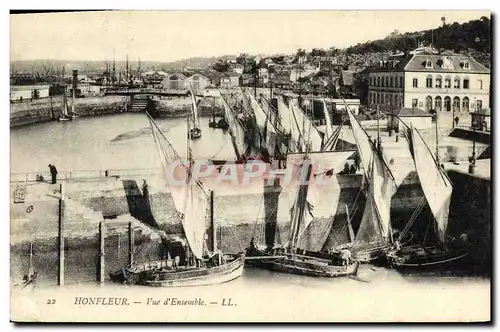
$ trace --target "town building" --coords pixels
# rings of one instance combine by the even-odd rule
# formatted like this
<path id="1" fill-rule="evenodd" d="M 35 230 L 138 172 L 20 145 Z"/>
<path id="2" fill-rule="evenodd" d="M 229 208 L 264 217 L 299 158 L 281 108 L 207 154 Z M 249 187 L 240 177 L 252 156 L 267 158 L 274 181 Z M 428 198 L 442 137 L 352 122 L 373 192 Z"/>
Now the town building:
<path id="1" fill-rule="evenodd" d="M 263 67 L 262 67 L 258 69 L 258 73 L 259 83 L 260 85 L 264 85 L 268 83 L 269 81 L 269 71 L 267 68 Z"/>
<path id="2" fill-rule="evenodd" d="M 141 73 L 141 75 L 146 83 L 149 84 L 162 84 L 165 78 L 166 78 L 170 75 L 169 74 L 163 71 L 155 71 L 151 70 L 143 73 Z"/>
<path id="3" fill-rule="evenodd" d="M 342 70 L 340 73 L 339 86 L 341 95 L 345 98 L 353 98 L 357 96 L 358 96 L 357 90 L 355 84 L 355 78 L 356 72 L 351 70 Z"/>
<path id="4" fill-rule="evenodd" d="M 369 87 L 368 102 L 370 106 L 387 105 L 394 107 L 421 108 L 426 111 L 432 110 L 441 111 L 468 112 L 490 108 L 490 70 L 469 56 L 446 51 L 440 53 L 428 47 L 416 53 L 404 56 L 400 59 L 390 59 L 380 62 L 378 68 L 372 69 L 369 74 Z"/>
<path id="5" fill-rule="evenodd" d="M 10 85 L 10 101 L 12 102 L 30 100 L 45 98 L 49 97 L 49 93 L 50 87 L 49 85 L 38 85 Z"/>
<path id="6" fill-rule="evenodd" d="M 308 64 L 297 66 L 291 70 L 290 75 L 290 81 L 293 82 L 297 82 L 299 78 L 304 78 L 316 73 L 320 70 L 318 69 L 320 68 L 312 66 Z"/>
<path id="7" fill-rule="evenodd" d="M 220 86 L 223 88 L 230 89 L 235 87 L 240 86 L 240 79 L 241 75 L 237 73 L 233 72 L 227 72 L 225 73 L 220 78 Z"/>
<path id="8" fill-rule="evenodd" d="M 238 63 L 234 64 L 233 63 L 230 67 L 230 70 L 235 73 L 240 74 L 240 75 L 243 74 L 244 68 L 244 66 Z"/>
<path id="9" fill-rule="evenodd" d="M 185 90 L 187 89 L 186 84 L 186 80 L 187 78 L 184 74 L 180 73 L 174 73 L 165 77 L 162 81 L 162 85 L 164 90 Z"/>
<path id="10" fill-rule="evenodd" d="M 191 86 L 192 89 L 195 94 L 201 94 L 204 89 L 208 86 L 210 85 L 210 79 L 207 77 L 199 73 L 195 73 L 188 78 L 186 79 L 186 83 Z"/>

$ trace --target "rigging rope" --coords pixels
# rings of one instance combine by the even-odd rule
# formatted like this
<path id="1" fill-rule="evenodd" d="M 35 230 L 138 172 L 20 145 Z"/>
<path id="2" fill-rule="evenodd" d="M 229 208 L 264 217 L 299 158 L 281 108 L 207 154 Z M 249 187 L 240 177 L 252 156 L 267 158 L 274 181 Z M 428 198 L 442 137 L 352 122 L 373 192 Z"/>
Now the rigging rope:
<path id="1" fill-rule="evenodd" d="M 417 206 L 409 220 L 400 234 L 398 238 L 398 241 L 401 241 L 406 234 L 417 218 L 418 215 L 422 209 L 425 205 L 425 197 L 422 197 L 422 198 Z"/>

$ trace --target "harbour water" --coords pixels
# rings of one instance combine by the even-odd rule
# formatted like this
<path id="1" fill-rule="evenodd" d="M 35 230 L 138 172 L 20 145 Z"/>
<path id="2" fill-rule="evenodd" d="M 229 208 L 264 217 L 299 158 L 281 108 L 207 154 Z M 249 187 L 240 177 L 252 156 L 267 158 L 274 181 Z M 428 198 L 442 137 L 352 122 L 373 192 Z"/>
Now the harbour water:
<path id="1" fill-rule="evenodd" d="M 161 168 L 150 130 L 147 118 L 142 114 L 125 114 L 121 115 L 77 119 L 71 122 L 51 122 L 11 129 L 11 173 L 46 171 L 48 163 L 55 164 L 60 171 L 129 168 Z M 454 289 L 458 287 L 473 287 L 489 294 L 490 282 L 488 278 L 466 277 L 459 276 L 447 272 L 403 275 L 396 271 L 378 267 L 363 266 L 360 271 L 362 281 L 345 278 L 333 279 L 319 279 L 279 274 L 250 268 L 242 278 L 231 283 L 231 287 L 236 289 L 259 288 L 259 293 L 264 294 L 266 289 L 278 289 L 283 293 L 291 294 L 296 291 L 316 289 L 331 293 L 365 289 L 370 283 L 374 287 L 390 290 L 394 282 L 416 289 L 434 289 L 437 284 L 443 289 Z M 195 156 L 201 158 L 235 159 L 229 135 L 221 130 L 208 127 L 209 118 L 200 118 L 203 134 L 202 138 L 192 142 Z M 89 252 L 79 252 L 77 245 L 73 250 L 74 256 L 66 259 L 67 283 L 78 282 L 95 283 L 97 256 L 97 241 L 95 248 L 88 248 Z M 57 259 L 56 244 L 53 242 L 54 251 L 37 255 L 35 250 L 34 265 L 42 270 L 41 282 L 51 286 L 56 284 Z M 186 119 L 161 119 L 157 121 L 162 129 L 168 130 L 167 134 L 180 154 L 185 156 Z M 118 265 L 126 262 L 127 254 L 126 244 L 117 250 L 118 241 L 125 244 L 126 238 L 108 242 L 108 257 Z M 16 250 L 16 258 L 11 258 L 11 270 L 27 262 L 28 247 Z M 250 223 L 256 215 L 248 215 Z"/>

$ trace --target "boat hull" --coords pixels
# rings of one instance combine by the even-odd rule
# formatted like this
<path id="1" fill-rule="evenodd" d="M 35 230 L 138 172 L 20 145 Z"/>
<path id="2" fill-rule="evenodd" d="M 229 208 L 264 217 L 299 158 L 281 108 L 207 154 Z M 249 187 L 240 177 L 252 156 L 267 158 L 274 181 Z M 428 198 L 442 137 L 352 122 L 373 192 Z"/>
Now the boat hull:
<path id="1" fill-rule="evenodd" d="M 353 259 L 358 261 L 361 263 L 373 263 L 381 261 L 386 258 L 386 255 L 392 247 L 388 245 L 381 246 L 363 249 L 352 249 L 352 255 Z"/>
<path id="2" fill-rule="evenodd" d="M 176 270 L 172 269 L 164 270 L 160 270 L 165 266 L 161 266 L 162 262 L 158 261 L 148 263 L 151 268 L 146 268 L 142 271 L 132 270 L 125 270 L 119 271 L 110 276 L 112 280 L 129 284 L 137 284 L 155 287 L 174 287 L 197 286 L 202 286 L 227 282 L 242 276 L 245 258 L 244 254 L 237 254 L 234 260 L 222 265 L 214 267 L 193 268 Z"/>
<path id="3" fill-rule="evenodd" d="M 424 248 L 416 246 L 412 246 L 407 248 L 403 248 L 399 251 L 395 252 L 389 252 L 387 255 L 387 260 L 389 267 L 398 269 L 413 270 L 415 269 L 420 270 L 428 269 L 451 268 L 459 264 L 468 256 L 468 252 L 464 249 L 458 249 L 446 251 L 441 250 L 434 247 L 428 247 Z"/>
<path id="4" fill-rule="evenodd" d="M 59 121 L 70 121 L 73 119 L 70 117 L 59 117 Z"/>
<path id="5" fill-rule="evenodd" d="M 327 259 L 303 255 L 288 253 L 276 253 L 273 255 L 257 249 L 252 250 L 248 250 L 247 253 L 250 257 L 257 258 L 261 256 L 262 260 L 248 261 L 248 264 L 252 266 L 285 273 L 293 274 L 316 277 L 338 277 L 352 275 L 356 275 L 360 263 L 356 261 L 348 265 L 332 265 L 330 260 Z M 279 258 L 269 258 L 273 256 Z"/>

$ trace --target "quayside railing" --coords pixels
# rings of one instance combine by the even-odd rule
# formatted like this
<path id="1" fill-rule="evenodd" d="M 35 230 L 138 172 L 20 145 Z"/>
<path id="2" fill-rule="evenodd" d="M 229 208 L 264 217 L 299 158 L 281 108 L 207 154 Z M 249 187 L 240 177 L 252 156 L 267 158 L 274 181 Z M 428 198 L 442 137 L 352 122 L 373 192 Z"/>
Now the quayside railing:
<path id="1" fill-rule="evenodd" d="M 58 171 L 57 178 L 59 180 L 81 180 L 85 179 L 89 180 L 96 179 L 94 180 L 112 177 L 125 177 L 149 175 L 157 175 L 162 173 L 162 168 L 138 168 L 136 169 L 118 169 L 96 170 L 83 170 L 63 171 L 65 170 Z M 45 181 L 51 181 L 51 175 L 49 171 L 44 171 L 42 172 L 35 172 L 13 173 L 10 174 L 10 182 L 36 182 L 38 176 L 42 175 Z"/>

